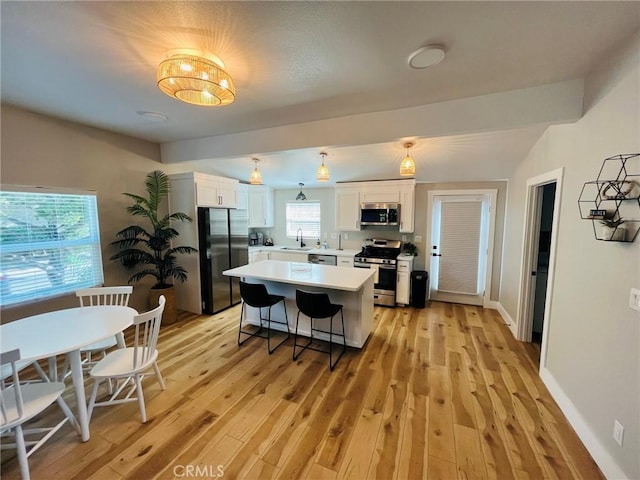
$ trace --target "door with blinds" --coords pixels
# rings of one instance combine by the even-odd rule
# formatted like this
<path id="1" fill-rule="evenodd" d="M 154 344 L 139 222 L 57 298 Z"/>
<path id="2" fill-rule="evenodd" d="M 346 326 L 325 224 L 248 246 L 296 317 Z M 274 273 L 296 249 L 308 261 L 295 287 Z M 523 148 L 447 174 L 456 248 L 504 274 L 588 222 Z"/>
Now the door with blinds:
<path id="1" fill-rule="evenodd" d="M 487 268 L 491 196 L 487 194 L 459 194 L 457 195 L 433 195 L 431 204 L 430 283 L 430 300 L 483 306 L 487 276 Z"/>

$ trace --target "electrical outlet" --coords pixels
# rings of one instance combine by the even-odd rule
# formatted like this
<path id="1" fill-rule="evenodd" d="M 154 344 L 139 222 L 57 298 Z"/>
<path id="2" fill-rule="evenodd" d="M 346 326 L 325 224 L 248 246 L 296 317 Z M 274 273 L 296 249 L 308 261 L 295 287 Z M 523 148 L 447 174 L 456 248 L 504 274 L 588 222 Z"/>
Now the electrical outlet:
<path id="1" fill-rule="evenodd" d="M 348 240 L 349 236 L 348 237 L 348 233 L 344 233 L 344 239 L 347 240 Z"/>
<path id="2" fill-rule="evenodd" d="M 405 242 L 407 241 L 407 237 L 406 235 L 402 235 L 401 240 L 403 241 L 401 242 Z"/>
<path id="3" fill-rule="evenodd" d="M 629 300 L 629 308 L 639 311 L 640 311 L 640 291 L 639 289 L 631 288 L 631 290 Z"/>
<path id="4" fill-rule="evenodd" d="M 620 446 L 622 446 L 623 442 L 624 432 L 624 428 L 622 424 L 617 420 L 615 420 L 614 423 L 613 437 L 616 442 Z"/>
<path id="5" fill-rule="evenodd" d="M 414 243 L 421 243 L 422 241 L 422 236 L 419 235 L 415 235 L 414 238 Z"/>

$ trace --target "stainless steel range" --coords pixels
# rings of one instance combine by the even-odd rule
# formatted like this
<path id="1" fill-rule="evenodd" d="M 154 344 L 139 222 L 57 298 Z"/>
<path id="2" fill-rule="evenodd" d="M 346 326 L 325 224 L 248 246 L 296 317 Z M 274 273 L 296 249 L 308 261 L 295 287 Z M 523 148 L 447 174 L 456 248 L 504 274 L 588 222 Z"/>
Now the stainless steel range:
<path id="1" fill-rule="evenodd" d="M 397 271 L 397 258 L 401 250 L 401 242 L 395 240 L 375 239 L 371 239 L 366 241 L 362 251 L 354 256 L 354 267 L 359 268 L 372 268 L 377 270 L 374 279 L 374 304 L 388 306 L 395 306 Z"/>

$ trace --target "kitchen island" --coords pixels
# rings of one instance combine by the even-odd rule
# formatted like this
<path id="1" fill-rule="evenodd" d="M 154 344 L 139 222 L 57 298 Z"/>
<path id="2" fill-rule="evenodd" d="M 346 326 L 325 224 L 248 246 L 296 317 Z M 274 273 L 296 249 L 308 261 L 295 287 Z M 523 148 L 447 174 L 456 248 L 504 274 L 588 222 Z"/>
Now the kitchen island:
<path id="1" fill-rule="evenodd" d="M 300 289 L 316 292 L 324 292 L 328 294 L 331 302 L 343 305 L 346 341 L 348 346 L 362 348 L 371 332 L 373 321 L 373 284 L 374 270 L 272 260 L 265 260 L 224 271 L 225 276 L 239 277 L 245 282 L 265 284 L 270 294 L 285 295 L 289 326 L 293 335 L 297 312 L 295 290 Z M 310 335 L 310 320 L 301 314 L 298 334 L 306 336 Z M 258 309 L 248 308 L 246 320 L 249 324 L 259 325 Z M 272 319 L 284 320 L 283 309 L 276 305 L 272 310 Z M 328 330 L 329 319 L 316 321 L 316 327 Z M 328 335 L 314 332 L 314 337 L 328 340 Z M 281 327 L 276 324 L 272 324 L 272 328 Z M 334 330 L 337 325 L 334 320 Z"/>

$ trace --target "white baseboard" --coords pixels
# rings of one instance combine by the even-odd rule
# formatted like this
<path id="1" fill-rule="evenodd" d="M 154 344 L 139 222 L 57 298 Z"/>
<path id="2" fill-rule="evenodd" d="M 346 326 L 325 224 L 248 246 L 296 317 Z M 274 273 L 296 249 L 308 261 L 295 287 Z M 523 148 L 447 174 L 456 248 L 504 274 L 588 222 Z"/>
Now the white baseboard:
<path id="1" fill-rule="evenodd" d="M 625 480 L 629 480 L 627 476 L 621 469 L 609 453 L 603 446 L 589 427 L 580 413 L 560 386 L 548 369 L 542 367 L 539 372 L 541 379 L 586 448 L 607 479 Z"/>
<path id="2" fill-rule="evenodd" d="M 500 314 L 503 319 L 504 323 L 508 326 L 513 336 L 517 339 L 517 326 L 515 321 L 511 317 L 501 304 L 500 302 L 496 302 L 496 308 Z"/>
<path id="3" fill-rule="evenodd" d="M 498 307 L 498 303 L 497 301 L 489 300 L 490 301 L 486 301 L 483 305 L 483 308 L 493 309 L 497 309 Z"/>

